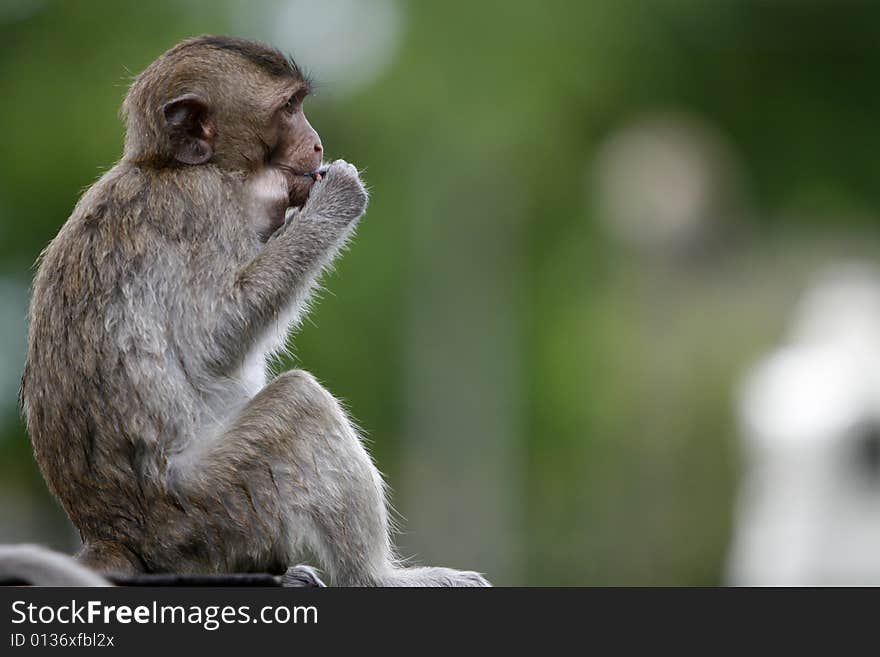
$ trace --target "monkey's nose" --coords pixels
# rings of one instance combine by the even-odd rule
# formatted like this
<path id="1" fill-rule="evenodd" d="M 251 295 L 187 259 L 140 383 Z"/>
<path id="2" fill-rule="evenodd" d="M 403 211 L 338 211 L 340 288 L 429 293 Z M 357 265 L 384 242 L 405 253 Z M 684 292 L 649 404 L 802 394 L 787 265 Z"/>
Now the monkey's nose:
<path id="1" fill-rule="evenodd" d="M 322 144 L 318 141 L 314 146 L 314 151 L 320 154 L 323 150 Z"/>

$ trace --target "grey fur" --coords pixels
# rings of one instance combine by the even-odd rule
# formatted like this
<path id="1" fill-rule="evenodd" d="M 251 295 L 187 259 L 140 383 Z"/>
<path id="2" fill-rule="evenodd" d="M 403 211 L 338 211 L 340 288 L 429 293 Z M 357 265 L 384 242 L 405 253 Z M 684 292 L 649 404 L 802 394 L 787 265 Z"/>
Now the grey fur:
<path id="1" fill-rule="evenodd" d="M 383 480 L 338 401 L 307 372 L 295 369 L 266 382 L 267 358 L 284 347 L 289 330 L 299 321 L 318 278 L 348 240 L 367 205 L 367 193 L 354 166 L 338 159 L 312 187 L 306 202 L 265 242 L 254 227 L 263 224 L 251 196 L 260 174 L 225 165 L 171 166 L 139 155 L 149 142 L 130 137 L 125 157 L 84 194 L 73 213 L 43 255 L 34 281 L 27 358 L 20 400 L 43 475 L 84 538 L 79 560 L 104 571 L 206 573 L 246 571 L 284 572 L 305 546 L 313 551 L 336 584 L 375 586 L 488 586 L 479 574 L 440 568 L 403 568 L 393 555 Z M 138 104 L 127 103 L 130 115 Z"/>

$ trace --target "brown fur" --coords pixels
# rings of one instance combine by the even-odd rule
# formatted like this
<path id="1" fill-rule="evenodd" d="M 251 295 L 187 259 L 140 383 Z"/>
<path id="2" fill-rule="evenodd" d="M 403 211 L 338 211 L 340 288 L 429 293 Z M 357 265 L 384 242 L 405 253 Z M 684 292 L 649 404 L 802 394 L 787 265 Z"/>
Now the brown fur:
<path id="1" fill-rule="evenodd" d="M 355 168 L 341 160 L 330 165 L 321 181 L 309 184 L 299 209 L 288 219 L 270 218 L 271 236 L 260 234 L 264 213 L 283 213 L 302 174 L 320 162 L 320 143 L 296 104 L 283 104 L 306 87 L 297 67 L 272 48 L 235 39 L 201 36 L 170 49 L 136 79 L 124 104 L 128 127 L 123 159 L 87 191 L 42 257 L 34 280 L 27 357 L 20 395 L 36 458 L 48 484 L 83 535 L 82 562 L 107 571 L 187 572 L 282 571 L 305 545 L 312 549 L 339 584 L 466 585 L 485 583 L 478 575 L 439 568 L 407 569 L 397 566 L 391 547 L 382 480 L 352 426 L 334 398 L 310 374 L 296 370 L 266 381 L 266 357 L 283 346 L 289 328 L 298 321 L 317 278 L 349 237 L 366 207 L 367 195 Z"/>

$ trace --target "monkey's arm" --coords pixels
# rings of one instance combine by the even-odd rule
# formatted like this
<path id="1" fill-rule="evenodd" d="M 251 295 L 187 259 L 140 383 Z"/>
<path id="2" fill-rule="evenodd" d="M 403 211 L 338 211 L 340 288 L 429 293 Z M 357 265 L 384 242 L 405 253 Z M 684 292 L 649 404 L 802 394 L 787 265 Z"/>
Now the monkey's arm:
<path id="1" fill-rule="evenodd" d="M 229 322 L 223 322 L 220 344 L 225 346 L 231 359 L 242 354 L 242 344 L 256 339 L 282 314 L 287 322 L 307 299 L 320 273 L 333 259 L 366 209 L 367 193 L 354 166 L 339 160 L 331 165 L 322 181 L 315 183 L 308 200 L 266 244 L 262 250 L 236 277 L 233 293 L 233 307 Z"/>

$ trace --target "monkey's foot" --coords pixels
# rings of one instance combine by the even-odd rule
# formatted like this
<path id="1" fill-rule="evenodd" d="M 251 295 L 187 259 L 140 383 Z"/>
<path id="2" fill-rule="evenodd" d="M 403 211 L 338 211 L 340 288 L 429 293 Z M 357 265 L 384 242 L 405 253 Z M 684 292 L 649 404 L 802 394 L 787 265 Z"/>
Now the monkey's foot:
<path id="1" fill-rule="evenodd" d="M 464 587 L 492 587 L 492 585 L 482 574 L 471 571 L 460 571 L 455 579 L 455 586 Z"/>
<path id="2" fill-rule="evenodd" d="M 327 587 L 319 577 L 316 569 L 307 565 L 301 564 L 296 566 L 290 567 L 282 577 L 281 582 L 283 587 Z"/>
<path id="3" fill-rule="evenodd" d="M 482 574 L 472 571 L 457 571 L 449 569 L 440 569 L 436 569 L 441 572 L 438 583 L 433 585 L 452 587 L 492 587 L 492 585 Z"/>
<path id="4" fill-rule="evenodd" d="M 461 571 L 440 567 L 412 567 L 396 569 L 378 581 L 378 586 L 403 587 L 490 587 L 493 585 L 479 573 L 472 571 Z"/>

